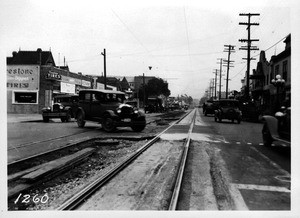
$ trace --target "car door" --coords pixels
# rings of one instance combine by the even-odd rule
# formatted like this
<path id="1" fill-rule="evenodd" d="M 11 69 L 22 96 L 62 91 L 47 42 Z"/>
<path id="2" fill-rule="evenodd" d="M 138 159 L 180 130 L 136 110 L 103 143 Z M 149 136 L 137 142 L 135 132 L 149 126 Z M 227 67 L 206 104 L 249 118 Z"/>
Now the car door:
<path id="1" fill-rule="evenodd" d="M 80 107 L 84 110 L 85 114 L 85 116 L 88 120 L 90 117 L 90 113 L 91 109 L 90 105 L 91 97 L 91 93 L 89 92 L 83 91 L 85 92 L 80 92 L 79 95 L 79 103 Z"/>
<path id="2" fill-rule="evenodd" d="M 104 102 L 105 104 L 104 94 L 100 92 L 92 92 L 91 99 L 91 104 L 90 102 L 91 109 L 90 114 L 93 119 L 97 120 L 101 120 L 102 116 L 105 111 Z"/>

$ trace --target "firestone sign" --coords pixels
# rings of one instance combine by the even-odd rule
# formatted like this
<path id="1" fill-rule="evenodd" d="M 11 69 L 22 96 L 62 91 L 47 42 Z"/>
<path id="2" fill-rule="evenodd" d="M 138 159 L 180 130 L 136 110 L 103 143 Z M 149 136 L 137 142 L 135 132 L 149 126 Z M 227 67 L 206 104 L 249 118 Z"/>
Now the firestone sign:
<path id="1" fill-rule="evenodd" d="M 33 65 L 35 66 L 25 65 L 19 65 L 17 66 L 7 66 L 7 89 L 10 90 L 38 90 L 39 88 L 39 75 L 40 69 L 39 71 L 39 66 Z"/>

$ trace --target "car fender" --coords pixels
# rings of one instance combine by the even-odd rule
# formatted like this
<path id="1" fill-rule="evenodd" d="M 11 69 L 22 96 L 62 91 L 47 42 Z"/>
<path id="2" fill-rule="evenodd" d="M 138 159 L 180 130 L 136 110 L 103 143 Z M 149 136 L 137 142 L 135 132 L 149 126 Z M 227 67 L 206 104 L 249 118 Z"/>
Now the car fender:
<path id="1" fill-rule="evenodd" d="M 42 112 L 44 112 L 48 110 L 45 106 L 44 108 L 41 109 Z"/>
<path id="2" fill-rule="evenodd" d="M 145 117 L 145 113 L 141 110 L 138 110 L 138 117 Z"/>
<path id="3" fill-rule="evenodd" d="M 72 111 L 72 108 L 69 106 L 67 106 L 63 108 L 65 109 L 63 110 L 68 111 Z"/>
<path id="4" fill-rule="evenodd" d="M 266 115 L 262 117 L 262 119 L 265 123 L 265 126 L 266 124 L 268 128 L 273 139 L 275 136 L 276 138 L 280 137 L 278 135 L 278 122 L 277 118 L 274 117 L 269 115 Z"/>
<path id="5" fill-rule="evenodd" d="M 107 114 L 108 114 L 112 117 L 117 117 L 117 116 L 113 110 L 108 110 L 104 112 L 103 117 Z"/>

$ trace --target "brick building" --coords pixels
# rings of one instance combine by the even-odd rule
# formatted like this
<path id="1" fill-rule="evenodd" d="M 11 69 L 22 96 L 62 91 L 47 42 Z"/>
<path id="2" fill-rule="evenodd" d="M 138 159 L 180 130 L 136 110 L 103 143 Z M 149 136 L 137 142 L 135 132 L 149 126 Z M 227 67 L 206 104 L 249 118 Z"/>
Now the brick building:
<path id="1" fill-rule="evenodd" d="M 7 57 L 7 113 L 14 113 L 22 114 L 31 113 L 40 113 L 43 107 L 52 105 L 53 97 L 60 94 L 76 94 L 79 89 L 90 88 L 92 87 L 92 78 L 84 76 L 80 73 L 73 73 L 69 71 L 68 67 L 61 67 L 56 66 L 51 51 L 42 51 L 40 48 L 35 51 L 23 51 L 13 52 L 11 57 Z"/>

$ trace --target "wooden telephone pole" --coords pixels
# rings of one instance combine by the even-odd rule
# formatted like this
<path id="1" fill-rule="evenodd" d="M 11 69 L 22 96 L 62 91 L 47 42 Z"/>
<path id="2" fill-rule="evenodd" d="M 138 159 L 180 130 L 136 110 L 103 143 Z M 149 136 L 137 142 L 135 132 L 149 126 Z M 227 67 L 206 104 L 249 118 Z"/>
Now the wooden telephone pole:
<path id="1" fill-rule="evenodd" d="M 250 20 L 251 16 L 259 16 L 261 15 L 257 13 L 253 14 L 250 13 L 246 14 L 241 13 L 239 16 L 246 16 L 248 17 L 248 21 L 247 23 L 243 22 L 240 22 L 239 25 L 245 25 L 248 27 L 246 28 L 248 31 L 248 38 L 246 39 L 241 39 L 238 41 L 243 42 L 247 42 L 247 46 L 243 46 L 240 48 L 238 49 L 243 50 L 247 50 L 247 58 L 242 58 L 247 60 L 247 65 L 246 80 L 245 95 L 246 99 L 249 99 L 249 84 L 250 66 L 250 61 L 255 59 L 250 57 L 250 51 L 253 50 L 260 50 L 255 46 L 251 46 L 251 43 L 254 41 L 260 41 L 257 39 L 251 39 L 250 34 L 250 29 L 252 25 L 260 25 L 257 23 L 251 23 Z"/>
<path id="2" fill-rule="evenodd" d="M 106 76 L 106 49 L 104 49 L 104 51 L 100 54 L 104 56 L 104 89 L 106 90 L 107 89 Z"/>
<path id="3" fill-rule="evenodd" d="M 231 53 L 234 53 L 235 52 L 234 47 L 236 46 L 230 45 L 224 45 L 225 49 L 224 52 L 228 52 L 228 60 L 222 60 L 227 64 L 223 65 L 227 67 L 226 87 L 226 99 L 228 99 L 228 87 L 229 75 L 229 71 L 230 67 L 234 67 L 233 66 L 229 64 L 235 61 L 231 61 L 230 58 Z"/>
<path id="4" fill-rule="evenodd" d="M 222 69 L 223 59 L 222 58 L 218 58 L 219 61 L 220 59 L 220 63 L 216 63 L 219 64 L 220 64 L 220 68 L 219 72 L 220 70 L 219 81 L 219 99 L 221 99 L 221 88 L 222 84 L 221 86 L 222 74 Z"/>

